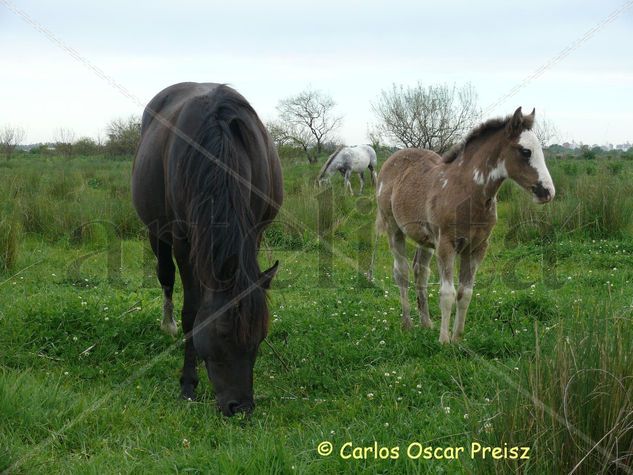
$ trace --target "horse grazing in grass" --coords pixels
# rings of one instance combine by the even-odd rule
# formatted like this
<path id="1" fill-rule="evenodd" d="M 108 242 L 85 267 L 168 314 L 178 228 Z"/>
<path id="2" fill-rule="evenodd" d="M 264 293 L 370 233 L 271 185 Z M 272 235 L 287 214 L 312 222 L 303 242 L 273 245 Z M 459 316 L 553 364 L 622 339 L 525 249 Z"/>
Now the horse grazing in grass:
<path id="1" fill-rule="evenodd" d="M 407 296 L 408 278 L 408 265 L 405 250 L 405 240 L 408 235 L 417 245 L 413 266 L 421 325 L 432 328 L 428 307 L 427 292 L 430 259 L 436 250 L 441 284 L 440 292 L 441 324 L 439 341 L 444 343 L 450 340 L 449 326 L 453 305 L 457 300 L 457 307 L 452 336 L 452 341 L 459 341 L 463 335 L 466 315 L 473 291 L 475 273 L 485 254 L 490 234 L 497 220 L 496 195 L 504 179 L 510 178 L 532 194 L 535 202 L 546 203 L 554 199 L 555 189 L 546 164 L 540 143 L 532 130 L 535 112 L 524 117 L 519 107 L 513 115 L 503 119 L 492 119 L 472 130 L 462 143 L 454 147 L 443 157 L 429 150 L 407 149 L 396 152 L 385 162 L 378 177 L 377 194 L 378 210 L 376 224 L 378 232 L 387 232 L 390 247 L 394 257 L 394 279 L 399 287 L 404 328 L 412 327 Z M 457 254 L 460 258 L 459 288 L 456 294 L 453 280 L 453 268 Z"/>
<path id="2" fill-rule="evenodd" d="M 257 259 L 258 247 L 263 230 L 276 215 L 281 204 L 283 191 L 280 163 L 271 139 L 255 111 L 243 97 L 230 87 L 211 83 L 180 83 L 167 88 L 152 99 L 143 115 L 141 137 L 133 167 L 132 196 L 137 213 L 148 228 L 151 247 L 158 260 L 157 273 L 164 295 L 162 329 L 174 335 L 177 331 L 172 303 L 175 269 L 172 252 L 178 266 L 183 286 L 182 326 L 185 338 L 184 363 L 180 380 L 182 397 L 192 400 L 198 382 L 196 366 L 198 356 L 205 362 L 209 379 L 213 383 L 219 408 L 227 416 L 253 409 L 253 369 L 259 345 L 267 334 L 268 312 L 265 294 L 276 271 L 278 263 L 261 273 Z"/>
<path id="3" fill-rule="evenodd" d="M 376 184 L 376 176 L 377 158 L 374 149 L 368 145 L 357 145 L 355 146 L 344 146 L 338 147 L 325 163 L 319 173 L 317 180 L 320 185 L 331 177 L 337 170 L 344 176 L 345 186 L 352 195 L 353 193 L 350 178 L 352 172 L 358 173 L 360 180 L 360 193 L 362 194 L 365 185 L 364 172 L 366 169 L 370 169 L 372 185 Z"/>

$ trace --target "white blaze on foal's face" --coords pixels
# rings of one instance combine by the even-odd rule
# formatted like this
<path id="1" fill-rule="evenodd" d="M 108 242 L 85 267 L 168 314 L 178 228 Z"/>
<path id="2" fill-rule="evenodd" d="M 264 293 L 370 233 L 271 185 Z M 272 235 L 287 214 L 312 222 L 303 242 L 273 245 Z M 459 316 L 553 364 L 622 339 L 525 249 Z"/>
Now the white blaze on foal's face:
<path id="1" fill-rule="evenodd" d="M 526 130 L 520 134 L 518 143 L 521 148 L 520 153 L 524 156 L 529 154 L 528 161 L 529 165 L 535 170 L 538 176 L 538 182 L 532 188 L 534 195 L 534 200 L 538 202 L 547 202 L 552 200 L 555 195 L 555 188 L 549 172 L 547 168 L 543 151 L 540 143 L 535 133 L 531 130 Z"/>
<path id="2" fill-rule="evenodd" d="M 532 193 L 534 201 L 538 203 L 546 203 L 552 200 L 555 194 L 555 189 L 550 175 L 546 165 L 542 148 L 535 134 L 530 130 L 527 129 L 522 131 L 514 143 L 511 143 L 506 153 L 504 153 L 504 159 L 507 176 L 513 180 L 523 188 Z"/>

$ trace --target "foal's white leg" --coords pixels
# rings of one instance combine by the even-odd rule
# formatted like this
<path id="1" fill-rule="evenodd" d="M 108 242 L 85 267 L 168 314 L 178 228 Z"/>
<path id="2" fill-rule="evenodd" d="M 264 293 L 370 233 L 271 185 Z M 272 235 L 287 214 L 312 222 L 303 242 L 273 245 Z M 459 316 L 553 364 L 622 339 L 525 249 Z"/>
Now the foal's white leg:
<path id="1" fill-rule="evenodd" d="M 463 336 L 466 316 L 470 302 L 472 297 L 475 275 L 479 265 L 483 259 L 485 252 L 486 246 L 484 245 L 474 251 L 462 254 L 460 258 L 460 266 L 459 287 L 457 295 L 457 311 L 453 329 L 452 340 L 455 342 L 460 341 Z"/>
<path id="2" fill-rule="evenodd" d="M 442 343 L 448 343 L 450 339 L 449 327 L 452 310 L 455 299 L 456 293 L 453 280 L 453 269 L 455 256 L 455 252 L 450 242 L 439 242 L 437 258 L 441 284 L 440 291 L 441 325 L 439 341 Z"/>
<path id="3" fill-rule="evenodd" d="M 419 245 L 414 258 L 414 272 L 418 307 L 420 315 L 420 321 L 421 325 L 428 328 L 432 328 L 433 324 L 430 318 L 428 304 L 428 292 L 427 292 L 430 269 L 429 265 L 433 254 L 433 250 Z"/>
<path id="4" fill-rule="evenodd" d="M 408 264 L 406 256 L 406 244 L 404 234 L 399 229 L 394 232 L 389 231 L 389 240 L 391 249 L 394 256 L 394 266 L 393 273 L 394 279 L 399 288 L 400 294 L 400 299 L 402 310 L 402 327 L 410 330 L 413 326 L 410 316 L 410 305 L 408 299 Z"/>

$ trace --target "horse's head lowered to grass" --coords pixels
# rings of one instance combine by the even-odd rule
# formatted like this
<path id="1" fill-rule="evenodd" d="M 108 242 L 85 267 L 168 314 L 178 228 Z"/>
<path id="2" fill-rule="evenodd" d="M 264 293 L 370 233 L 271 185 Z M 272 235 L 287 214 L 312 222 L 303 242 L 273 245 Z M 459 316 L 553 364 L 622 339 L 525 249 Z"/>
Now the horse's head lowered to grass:
<path id="1" fill-rule="evenodd" d="M 260 274 L 259 278 L 238 295 L 234 293 L 235 286 L 234 281 L 240 270 L 235 268 L 237 259 L 223 266 L 221 280 L 229 285 L 207 288 L 203 291 L 202 302 L 196 315 L 193 332 L 193 341 L 197 354 L 205 363 L 208 376 L 214 387 L 218 405 L 223 414 L 230 416 L 241 411 L 249 413 L 254 409 L 253 390 L 253 370 L 259 346 L 267 334 L 268 314 L 266 293 L 277 270 L 278 261 L 270 268 Z"/>

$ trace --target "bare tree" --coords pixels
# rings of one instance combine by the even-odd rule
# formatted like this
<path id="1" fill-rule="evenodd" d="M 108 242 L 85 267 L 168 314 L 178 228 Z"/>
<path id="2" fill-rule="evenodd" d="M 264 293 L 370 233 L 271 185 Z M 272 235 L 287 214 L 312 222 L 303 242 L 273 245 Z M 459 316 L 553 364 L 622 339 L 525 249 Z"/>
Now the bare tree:
<path id="1" fill-rule="evenodd" d="M 537 118 L 534 125 L 533 130 L 537 137 L 542 147 L 545 147 L 551 144 L 554 140 L 558 140 L 560 134 L 557 128 L 554 123 L 544 116 L 542 115 Z"/>
<path id="2" fill-rule="evenodd" d="M 381 132 L 378 128 L 374 126 L 375 127 L 368 126 L 367 137 L 369 141 L 371 146 L 377 151 L 381 147 L 382 141 L 382 136 Z"/>
<path id="3" fill-rule="evenodd" d="M 293 142 L 289 136 L 287 128 L 284 124 L 279 121 L 270 121 L 266 123 L 266 127 L 271 138 L 275 146 L 278 148 L 285 145 L 291 144 Z"/>
<path id="4" fill-rule="evenodd" d="M 382 90 L 376 103 L 371 105 L 378 122 L 377 129 L 381 135 L 393 141 L 399 146 L 431 149 L 439 153 L 446 151 L 452 145 L 461 139 L 464 134 L 472 128 L 479 119 L 480 113 L 477 103 L 477 95 L 470 83 L 462 87 L 442 85 L 432 85 L 425 87 L 419 83 L 415 87 L 393 86 L 392 90 Z"/>
<path id="5" fill-rule="evenodd" d="M 72 156 L 73 150 L 73 145 L 75 141 L 76 136 L 74 131 L 68 128 L 59 127 L 55 132 L 54 137 L 56 150 L 66 157 Z"/>
<path id="6" fill-rule="evenodd" d="M 9 160 L 13 154 L 16 148 L 24 139 L 26 135 L 25 130 L 18 126 L 4 125 L 0 130 L 0 150 L 7 160 Z"/>
<path id="7" fill-rule="evenodd" d="M 342 117 L 334 113 L 335 102 L 331 97 L 319 91 L 308 89 L 296 95 L 280 101 L 277 107 L 281 121 L 281 126 L 290 141 L 303 149 L 310 163 L 316 162 L 316 157 L 322 150 L 323 145 L 328 139 L 331 133 L 341 125 Z"/>

